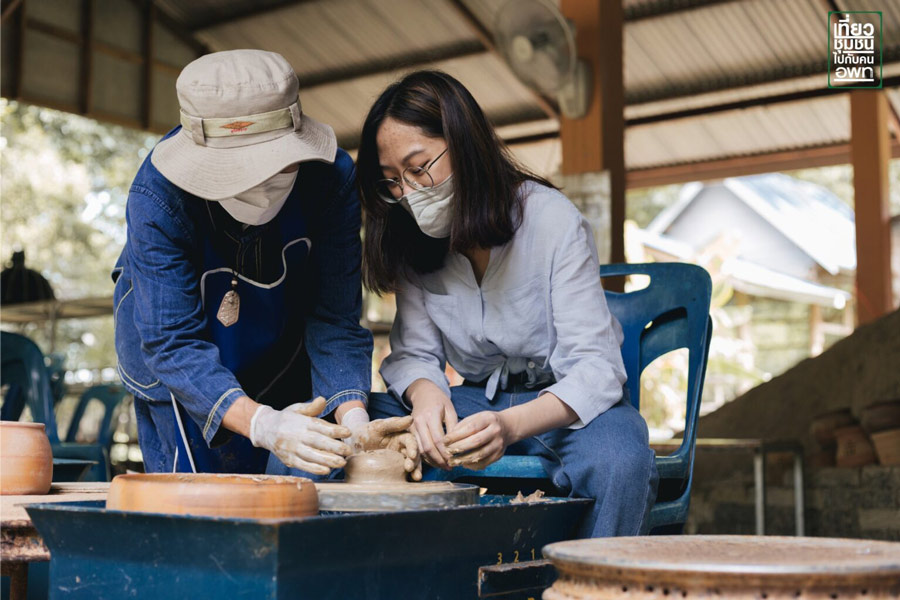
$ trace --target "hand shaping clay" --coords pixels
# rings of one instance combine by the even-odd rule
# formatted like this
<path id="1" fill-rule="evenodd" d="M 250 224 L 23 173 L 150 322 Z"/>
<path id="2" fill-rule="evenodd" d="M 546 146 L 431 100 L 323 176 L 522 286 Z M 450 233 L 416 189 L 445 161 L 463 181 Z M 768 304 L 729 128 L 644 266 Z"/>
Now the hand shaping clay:
<path id="1" fill-rule="evenodd" d="M 405 457 L 397 451 L 386 449 L 380 449 L 358 453 L 347 458 L 345 469 L 345 482 L 356 484 L 379 484 L 406 483 L 406 472 L 404 468 Z"/>

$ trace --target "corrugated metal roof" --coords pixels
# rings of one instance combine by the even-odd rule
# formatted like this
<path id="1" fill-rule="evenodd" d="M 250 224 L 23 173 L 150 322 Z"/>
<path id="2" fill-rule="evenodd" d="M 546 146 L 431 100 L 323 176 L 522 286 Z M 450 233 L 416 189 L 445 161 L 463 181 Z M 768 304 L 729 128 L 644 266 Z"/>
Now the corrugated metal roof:
<path id="1" fill-rule="evenodd" d="M 624 48 L 626 101 L 630 103 L 644 102 L 665 96 L 721 87 L 728 82 L 750 82 L 808 74 L 812 69 L 823 70 L 827 60 L 826 13 L 820 0 L 747 0 L 739 2 L 727 2 L 627 24 L 624 37 Z"/>
<path id="2" fill-rule="evenodd" d="M 626 132 L 626 164 L 629 169 L 636 169 L 763 153 L 776 149 L 783 150 L 835 144 L 849 140 L 849 102 L 845 94 L 829 97 L 728 111 L 695 118 L 674 120 L 628 128 Z"/>
<path id="3" fill-rule="evenodd" d="M 353 147 L 366 112 L 379 91 L 411 68 L 434 67 L 449 71 L 467 86 L 496 125 L 538 121 L 537 132 L 546 133 L 546 113 L 495 53 L 486 50 L 465 13 L 469 12 L 489 32 L 498 11 L 508 0 L 213 0 L 154 0 L 157 6 L 214 50 L 251 47 L 281 52 L 301 77 L 301 98 L 306 112 L 334 126 L 341 142 Z M 627 15 L 637 15 L 626 23 L 623 40 L 626 118 L 632 120 L 763 97 L 823 89 L 825 82 L 828 3 L 821 0 L 749 0 L 697 1 L 622 0 Z M 836 95 L 629 126 L 626 132 L 626 165 L 630 170 L 846 142 L 849 138 L 849 119 L 846 95 Z M 33 75 L 25 89 L 50 99 L 72 97 L 74 78 L 59 75 L 72 73 L 72 50 L 37 32 L 28 33 L 38 39 L 42 49 L 25 56 L 26 66 Z M 885 76 L 900 75 L 900 0 L 833 0 L 839 9 L 882 11 L 886 65 Z M 29 3 L 29 16 L 66 30 L 77 31 L 79 14 L 68 0 L 43 0 Z M 171 72 L 155 71 L 153 125 L 161 125 L 174 108 Z M 97 16 L 99 40 L 135 50 L 133 15 L 116 30 L 109 28 L 111 10 Z M 169 42 L 174 38 L 160 27 L 154 45 L 157 56 L 172 65 L 184 64 L 189 47 Z M 557 141 L 529 144 L 536 164 L 552 164 L 559 155 Z M 98 91 L 97 105 L 113 111 L 117 98 Z M 521 130 L 507 129 L 505 136 L 532 135 L 528 124 Z M 894 108 L 900 108 L 900 92 L 889 93 Z M 98 73 L 112 73 L 116 70 L 100 63 Z M 131 114 L 135 98 L 122 96 Z M 115 0 L 98 0 L 98 10 Z"/>
<path id="4" fill-rule="evenodd" d="M 457 78 L 466 86 L 495 125 L 501 125 L 545 118 L 544 112 L 532 104 L 522 104 L 521 97 L 529 93 L 520 82 L 508 70 L 500 59 L 492 54 L 438 62 L 428 66 L 445 71 Z M 325 121 L 334 127 L 339 140 L 347 147 L 354 147 L 365 116 L 377 96 L 391 83 L 403 76 L 409 70 L 398 70 L 338 83 L 317 86 L 302 90 L 300 95 L 304 110 L 313 117 Z"/>
<path id="5" fill-rule="evenodd" d="M 400 66 L 409 55 L 432 52 L 436 54 L 450 50 L 481 49 L 478 39 L 451 5 L 444 1 L 394 0 L 331 0 L 327 2 L 308 2 L 277 10 L 232 23 L 200 31 L 197 36 L 212 48 L 218 50 L 236 48 L 264 48 L 280 52 L 291 62 L 301 80 L 311 75 L 351 69 L 362 65 L 394 62 Z"/>

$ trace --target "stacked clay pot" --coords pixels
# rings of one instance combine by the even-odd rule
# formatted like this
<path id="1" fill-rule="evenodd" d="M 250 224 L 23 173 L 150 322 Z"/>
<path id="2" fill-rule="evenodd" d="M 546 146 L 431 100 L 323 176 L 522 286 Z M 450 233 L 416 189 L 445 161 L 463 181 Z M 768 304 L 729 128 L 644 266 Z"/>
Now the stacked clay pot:
<path id="1" fill-rule="evenodd" d="M 156 473 L 152 474 L 130 474 L 117 476 L 111 483 L 107 499 L 107 509 L 125 511 L 261 519 L 305 517 L 318 514 L 319 502 L 315 485 L 311 480 L 298 477 L 261 475 Z"/>
<path id="2" fill-rule="evenodd" d="M 8 421 L 0 421 L 0 495 L 41 495 L 49 492 L 52 479 L 52 456 L 50 444 L 43 424 Z"/>
<path id="3" fill-rule="evenodd" d="M 900 465 L 900 399 L 891 401 L 875 403 L 862 410 L 861 417 L 861 424 L 863 428 L 870 436 L 880 463 L 884 465 Z"/>
<path id="4" fill-rule="evenodd" d="M 849 408 L 845 408 L 818 415 L 810 424 L 810 434 L 814 439 L 819 449 L 810 456 L 810 465 L 814 467 L 823 467 L 834 466 L 837 443 L 835 432 L 840 428 L 854 425 L 856 422 L 851 413 Z"/>
<path id="5" fill-rule="evenodd" d="M 836 466 L 841 467 L 857 467 L 876 463 L 876 455 L 872 443 L 860 425 L 852 425 L 834 430 L 837 442 L 836 457 Z"/>

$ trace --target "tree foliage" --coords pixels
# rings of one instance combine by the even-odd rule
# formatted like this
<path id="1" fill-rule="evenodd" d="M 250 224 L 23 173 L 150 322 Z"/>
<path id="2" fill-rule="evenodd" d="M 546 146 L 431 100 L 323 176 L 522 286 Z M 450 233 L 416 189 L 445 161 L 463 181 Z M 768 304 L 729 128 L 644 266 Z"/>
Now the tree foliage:
<path id="1" fill-rule="evenodd" d="M 111 270 L 125 240 L 125 203 L 130 183 L 140 164 L 157 140 L 157 136 L 45 108 L 0 99 L 0 174 L 0 223 L 2 230 L 0 257 L 6 262 L 17 247 L 26 252 L 26 265 L 41 272 L 49 280 L 60 300 L 112 295 Z M 66 353 L 69 368 L 110 366 L 115 364 L 112 336 L 112 321 L 109 317 L 80 321 L 59 322 L 56 350 Z M 46 324 L 27 326 L 24 332 L 34 338 L 46 353 L 49 349 L 49 332 Z"/>

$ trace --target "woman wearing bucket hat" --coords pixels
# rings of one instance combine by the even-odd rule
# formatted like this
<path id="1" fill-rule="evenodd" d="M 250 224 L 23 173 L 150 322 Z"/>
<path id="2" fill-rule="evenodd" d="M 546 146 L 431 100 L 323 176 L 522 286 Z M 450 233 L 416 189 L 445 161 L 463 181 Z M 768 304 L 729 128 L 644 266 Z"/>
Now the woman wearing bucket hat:
<path id="1" fill-rule="evenodd" d="M 175 84 L 181 109 L 181 126 L 166 135 L 143 163 L 131 187 L 127 205 L 127 242 L 113 272 L 118 370 L 124 383 L 135 396 L 141 448 L 147 472 L 264 472 L 285 472 L 288 467 L 321 477 L 343 465 L 352 448 L 381 443 L 386 436 L 409 456 L 408 470 L 415 470 L 415 444 L 408 432 L 409 419 L 389 419 L 370 423 L 365 409 L 370 383 L 372 336 L 360 323 L 360 211 L 351 158 L 337 146 L 333 130 L 303 114 L 298 97 L 298 80 L 291 66 L 278 54 L 255 50 L 236 50 L 205 55 L 185 67 Z M 339 424 L 321 418 L 332 415 Z"/>
<path id="2" fill-rule="evenodd" d="M 597 253 L 591 228 L 577 208 L 549 183 L 518 166 L 498 138 L 473 97 L 460 82 L 445 73 L 420 70 L 389 86 L 374 103 L 363 125 L 357 168 L 365 219 L 364 280 L 371 290 L 396 292 L 397 314 L 390 336 L 391 352 L 380 368 L 391 394 L 372 394 L 368 406 L 373 417 L 411 414 L 423 457 L 435 467 L 482 469 L 507 453 L 537 456 L 554 486 L 572 496 L 595 499 L 591 515 L 582 522 L 580 536 L 634 535 L 646 531 L 647 517 L 655 499 L 658 477 L 645 423 L 625 394 L 626 374 L 621 355 L 622 330 L 608 309 L 600 281 Z M 447 362 L 466 378 L 463 385 L 450 388 L 443 371 Z"/>

